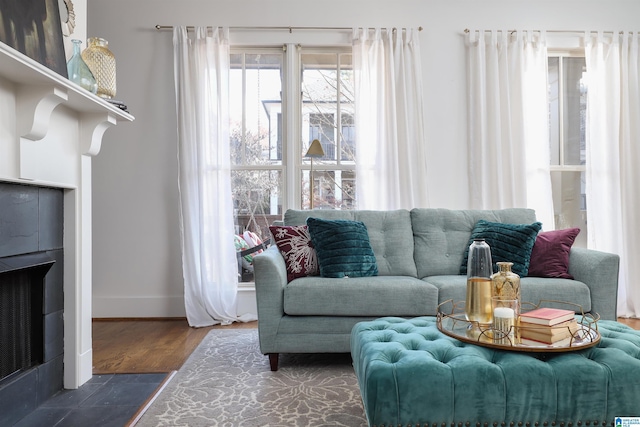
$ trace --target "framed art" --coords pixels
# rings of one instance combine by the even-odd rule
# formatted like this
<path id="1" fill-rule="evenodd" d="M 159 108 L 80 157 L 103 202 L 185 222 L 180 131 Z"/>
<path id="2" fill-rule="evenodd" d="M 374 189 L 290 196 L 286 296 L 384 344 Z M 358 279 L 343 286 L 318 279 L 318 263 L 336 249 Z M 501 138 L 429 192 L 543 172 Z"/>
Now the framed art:
<path id="1" fill-rule="evenodd" d="M 0 41 L 19 51 L 61 75 L 67 77 L 66 62 L 58 0 L 0 0 Z"/>

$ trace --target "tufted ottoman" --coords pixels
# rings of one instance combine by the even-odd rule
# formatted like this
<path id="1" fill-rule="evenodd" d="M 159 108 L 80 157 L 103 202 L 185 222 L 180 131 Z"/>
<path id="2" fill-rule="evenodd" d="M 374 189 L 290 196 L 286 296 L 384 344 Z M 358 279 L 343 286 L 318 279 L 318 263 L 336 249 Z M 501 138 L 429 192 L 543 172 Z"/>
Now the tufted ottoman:
<path id="1" fill-rule="evenodd" d="M 521 426 L 526 427 L 547 426 L 570 427 L 604 425 L 613 425 L 614 416 L 640 416 L 640 332 L 613 321 L 600 321 L 598 325 L 602 338 L 598 345 L 589 349 L 564 353 L 524 353 L 492 349 L 462 342 L 444 335 L 437 329 L 435 316 L 410 319 L 388 317 L 356 324 L 351 333 L 351 349 L 353 362 L 369 424 L 378 427 L 466 427 Z"/>

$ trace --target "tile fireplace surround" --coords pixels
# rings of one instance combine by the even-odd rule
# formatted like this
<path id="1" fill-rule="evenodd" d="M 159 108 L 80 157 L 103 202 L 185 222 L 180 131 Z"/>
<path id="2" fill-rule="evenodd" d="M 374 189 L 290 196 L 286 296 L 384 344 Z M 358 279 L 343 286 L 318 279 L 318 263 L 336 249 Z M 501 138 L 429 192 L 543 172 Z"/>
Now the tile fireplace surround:
<path id="1" fill-rule="evenodd" d="M 0 295 L 1 319 L 9 324 L 2 324 L 2 341 L 0 355 L 3 369 L 0 378 L 0 425 L 11 425 L 45 401 L 63 387 L 63 311 L 64 307 L 63 288 L 63 192 L 59 189 L 0 183 Z M 27 339 L 30 331 L 34 339 Z M 19 366 L 23 369 L 12 374 Z"/>
<path id="2" fill-rule="evenodd" d="M 51 314 L 49 329 L 57 329 L 56 337 L 64 336 L 63 342 L 53 337 L 54 346 L 63 347 L 63 353 L 53 357 L 52 372 L 62 370 L 64 388 L 77 388 L 92 377 L 91 306 L 92 273 L 91 194 L 91 159 L 100 152 L 103 135 L 108 128 L 117 124 L 134 120 L 132 116 L 92 94 L 0 41 L 0 185 L 4 188 L 15 185 L 41 196 L 51 190 L 62 205 L 62 230 L 53 233 L 60 233 L 62 245 L 50 254 L 56 261 L 47 276 L 48 281 L 52 272 L 62 277 L 63 296 L 59 296 L 62 310 L 57 309 L 47 314 Z M 7 248 L 16 243 L 8 241 L 7 233 L 0 231 L 0 251 L 13 254 L 19 253 Z M 0 224 L 8 219 L 0 217 Z M 49 203 L 40 199 L 39 203 Z"/>

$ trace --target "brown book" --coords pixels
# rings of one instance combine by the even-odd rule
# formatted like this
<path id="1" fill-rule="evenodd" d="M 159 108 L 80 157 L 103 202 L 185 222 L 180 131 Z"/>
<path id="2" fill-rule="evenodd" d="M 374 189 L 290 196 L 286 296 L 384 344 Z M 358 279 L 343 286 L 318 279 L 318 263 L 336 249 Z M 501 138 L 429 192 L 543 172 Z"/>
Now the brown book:
<path id="1" fill-rule="evenodd" d="M 573 319 L 553 326 L 544 326 L 533 324 L 529 324 L 525 322 L 520 322 L 520 334 L 522 338 L 538 341 L 545 343 L 555 343 L 564 339 L 570 338 L 578 329 L 577 320 Z"/>

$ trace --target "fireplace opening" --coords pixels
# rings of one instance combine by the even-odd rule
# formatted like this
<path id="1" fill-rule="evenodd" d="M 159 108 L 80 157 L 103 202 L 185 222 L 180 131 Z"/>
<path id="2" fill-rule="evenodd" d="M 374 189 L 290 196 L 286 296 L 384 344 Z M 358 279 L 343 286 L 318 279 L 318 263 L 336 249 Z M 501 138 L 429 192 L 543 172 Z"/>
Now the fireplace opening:
<path id="1" fill-rule="evenodd" d="M 44 292 L 44 277 L 55 261 L 45 253 L 34 253 L 30 254 L 0 258 L 0 384 L 20 373 L 42 363 L 44 354 L 44 312 L 43 308 Z"/>

